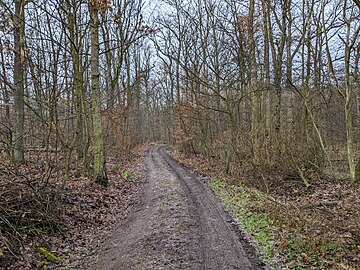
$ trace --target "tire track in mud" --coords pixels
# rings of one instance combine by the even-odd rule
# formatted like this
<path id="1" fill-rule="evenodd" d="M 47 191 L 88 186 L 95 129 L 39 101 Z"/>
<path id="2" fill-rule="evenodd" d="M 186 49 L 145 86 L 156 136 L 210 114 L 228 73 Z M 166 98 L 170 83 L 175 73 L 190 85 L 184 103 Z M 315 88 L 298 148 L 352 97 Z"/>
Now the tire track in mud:
<path id="1" fill-rule="evenodd" d="M 205 184 L 201 182 L 195 174 L 167 155 L 164 151 L 164 147 L 160 147 L 159 151 L 164 160 L 168 163 L 171 168 L 181 182 L 194 203 L 200 220 L 201 234 L 202 232 L 201 240 L 202 250 L 205 255 L 203 259 L 204 263 L 204 269 L 263 269 L 263 264 L 256 256 L 252 247 L 244 241 L 237 225 L 218 203 L 211 191 Z"/>
<path id="2" fill-rule="evenodd" d="M 251 247 L 243 241 L 241 236 L 229 217 L 214 197 L 209 188 L 199 181 L 196 175 L 168 156 L 164 151 L 164 146 L 156 146 L 149 149 L 145 156 L 146 178 L 138 203 L 133 209 L 126 220 L 122 222 L 107 241 L 98 256 L 98 260 L 90 269 L 96 270 L 164 269 L 230 270 L 235 269 L 263 269 L 262 264 L 256 257 Z"/>

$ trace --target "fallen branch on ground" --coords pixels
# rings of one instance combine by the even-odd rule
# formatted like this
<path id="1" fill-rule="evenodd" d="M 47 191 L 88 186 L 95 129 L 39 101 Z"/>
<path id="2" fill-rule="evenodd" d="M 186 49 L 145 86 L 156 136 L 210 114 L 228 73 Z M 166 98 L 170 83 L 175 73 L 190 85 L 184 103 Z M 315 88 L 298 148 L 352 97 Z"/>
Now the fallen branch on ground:
<path id="1" fill-rule="evenodd" d="M 338 204 L 339 204 L 340 201 L 320 201 L 322 202 L 318 202 L 306 204 L 300 206 L 300 208 L 312 208 L 326 206 L 334 206 Z"/>

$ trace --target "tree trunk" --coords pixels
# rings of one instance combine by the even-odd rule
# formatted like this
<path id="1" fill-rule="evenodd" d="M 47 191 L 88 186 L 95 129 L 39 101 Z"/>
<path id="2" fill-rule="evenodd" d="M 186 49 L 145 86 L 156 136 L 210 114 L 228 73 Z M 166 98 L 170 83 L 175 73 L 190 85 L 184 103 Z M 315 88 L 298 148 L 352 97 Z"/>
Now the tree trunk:
<path id="1" fill-rule="evenodd" d="M 254 0 L 250 0 L 249 6 L 248 21 L 248 36 L 249 42 L 248 53 L 250 60 L 250 82 L 249 89 L 251 96 L 251 131 L 252 135 L 253 155 L 255 163 L 259 162 L 260 140 L 260 129 L 261 123 L 260 119 L 261 101 L 261 97 L 257 87 L 258 78 L 257 77 L 256 52 L 254 35 L 254 31 L 253 27 L 254 23 L 255 1 Z"/>
<path id="2" fill-rule="evenodd" d="M 360 182 L 360 161 L 359 159 L 356 165 L 355 172 L 355 180 L 356 182 Z"/>
<path id="3" fill-rule="evenodd" d="M 15 0 L 14 33 L 14 100 L 15 122 L 15 126 L 13 142 L 13 156 L 15 163 L 19 164 L 24 162 L 24 80 L 25 72 L 24 67 L 25 63 L 24 52 L 24 6 L 25 4 L 23 0 Z"/>
<path id="4" fill-rule="evenodd" d="M 78 25 L 76 19 L 77 5 L 76 1 L 73 1 L 73 7 L 71 11 L 69 6 L 69 10 L 68 25 L 70 33 L 69 37 L 71 46 L 71 55 L 73 67 L 73 72 L 75 91 L 76 101 L 75 105 L 76 109 L 76 132 L 75 136 L 77 155 L 79 159 L 82 159 L 84 156 L 85 147 L 83 129 L 84 131 L 84 113 L 82 104 L 83 102 L 83 80 L 82 63 L 80 55 L 81 47 L 81 41 L 80 41 Z"/>
<path id="5" fill-rule="evenodd" d="M 347 152 L 349 171 L 352 182 L 356 180 L 356 167 L 354 154 L 353 131 L 352 116 L 351 109 L 351 105 L 352 91 L 350 83 L 350 56 L 352 45 L 350 39 L 351 28 L 350 21 L 346 20 L 347 27 L 347 31 L 345 45 L 345 60 L 344 58 L 345 64 L 345 86 L 346 86 L 344 98 L 345 120 L 346 128 L 347 148 Z M 346 9 L 346 0 L 344 5 L 344 13 Z M 346 13 L 343 17 L 346 18 Z M 353 38 L 356 39 L 356 37 Z"/>
<path id="6" fill-rule="evenodd" d="M 293 20 L 290 5 L 291 7 L 291 0 L 289 0 L 289 4 L 288 2 L 289 7 L 287 10 L 287 17 L 288 23 L 286 41 L 286 90 L 288 106 L 287 107 L 287 121 L 290 122 L 290 127 L 293 128 L 294 126 L 294 114 L 293 109 L 294 111 L 293 105 L 294 101 L 293 100 L 293 94 L 291 84 L 292 86 L 292 74 L 293 70 L 292 53 L 292 24 Z"/>
<path id="7" fill-rule="evenodd" d="M 90 16 L 90 27 L 91 49 L 91 75 L 92 97 L 92 109 L 93 129 L 94 151 L 94 166 L 93 177 L 96 182 L 105 186 L 108 184 L 107 174 L 106 174 L 104 145 L 102 125 L 101 112 L 101 98 L 99 81 L 100 77 L 99 66 L 99 29 L 98 31 L 99 23 L 97 2 L 94 0 L 90 0 L 89 4 Z"/>

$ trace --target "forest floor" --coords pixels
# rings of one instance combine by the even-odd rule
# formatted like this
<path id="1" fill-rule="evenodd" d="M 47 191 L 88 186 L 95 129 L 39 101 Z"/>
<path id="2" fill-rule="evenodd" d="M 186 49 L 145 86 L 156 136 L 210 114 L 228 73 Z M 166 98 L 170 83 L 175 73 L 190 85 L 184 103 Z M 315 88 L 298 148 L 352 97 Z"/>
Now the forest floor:
<path id="1" fill-rule="evenodd" d="M 138 196 L 138 203 L 134 205 L 127 219 L 120 222 L 113 232 L 98 248 L 99 252 L 83 265 L 83 269 L 115 269 L 203 269 L 213 270 L 250 269 L 264 269 L 264 265 L 257 257 L 253 249 L 243 236 L 234 222 L 215 199 L 211 191 L 196 175 L 167 156 L 162 146 L 156 146 L 149 149 L 145 156 L 146 174 L 145 183 Z"/>
<path id="2" fill-rule="evenodd" d="M 126 157 L 117 156 L 116 151 L 110 151 L 107 160 L 107 172 L 109 180 L 109 187 L 105 188 L 95 183 L 90 179 L 77 173 L 73 163 L 68 180 L 64 188 L 62 188 L 64 167 L 60 164 L 52 164 L 50 171 L 45 171 L 45 158 L 42 152 L 27 152 L 26 163 L 16 170 L 7 166 L 5 158 L 0 159 L 0 269 L 12 270 L 47 269 L 78 269 L 78 264 L 91 253 L 92 247 L 96 246 L 95 242 L 107 236 L 118 222 L 127 216 L 130 205 L 134 203 L 134 198 L 141 184 L 138 180 L 143 178 L 142 173 L 143 154 L 147 146 L 143 146 L 136 149 Z"/>
<path id="3" fill-rule="evenodd" d="M 350 270 L 359 269 L 360 261 L 360 185 L 333 178 L 320 178 L 306 189 L 301 181 L 274 171 L 260 179 L 249 176 L 230 177 L 223 173 L 221 168 L 199 156 L 184 155 L 172 149 L 171 154 L 181 165 L 165 153 L 162 147 L 151 144 L 137 148 L 127 159 L 110 156 L 107 162 L 110 187 L 103 188 L 72 170 L 64 190 L 60 191 L 62 167 L 54 166 L 50 174 L 45 171 L 42 156 L 28 156 L 27 164 L 16 171 L 10 170 L 0 161 L 0 269 L 105 269 L 264 269 L 270 267 L 277 269 L 336 269 Z"/>
<path id="4" fill-rule="evenodd" d="M 249 174 L 234 176 L 229 176 L 224 173 L 222 168 L 214 162 L 209 162 L 201 156 L 193 156 L 185 155 L 173 148 L 171 155 L 186 167 L 200 174 L 205 175 L 209 185 L 218 198 L 220 198 L 236 221 L 243 227 L 254 246 L 260 254 L 262 260 L 275 269 L 322 269 L 355 270 L 360 269 L 360 188 L 359 183 L 352 183 L 347 179 L 326 175 L 319 176 L 311 182 L 309 187 L 305 187 L 301 179 L 288 175 L 281 170 L 264 173 L 259 177 Z"/>

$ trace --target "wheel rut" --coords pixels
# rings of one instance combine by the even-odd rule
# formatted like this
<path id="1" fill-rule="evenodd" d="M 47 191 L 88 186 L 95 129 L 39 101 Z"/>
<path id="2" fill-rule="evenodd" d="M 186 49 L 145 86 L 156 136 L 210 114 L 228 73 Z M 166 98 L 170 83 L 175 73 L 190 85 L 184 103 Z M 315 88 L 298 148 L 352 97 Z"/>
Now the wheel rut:
<path id="1" fill-rule="evenodd" d="M 230 218 L 215 199 L 210 189 L 201 182 L 196 175 L 168 156 L 164 151 L 164 146 L 156 146 L 149 149 L 145 156 L 146 180 L 139 198 L 139 202 L 125 221 L 121 222 L 110 238 L 106 242 L 104 250 L 99 253 L 97 262 L 90 269 L 196 269 L 212 270 L 251 269 L 263 269 L 262 264 L 256 257 L 249 244 L 245 243 Z"/>

